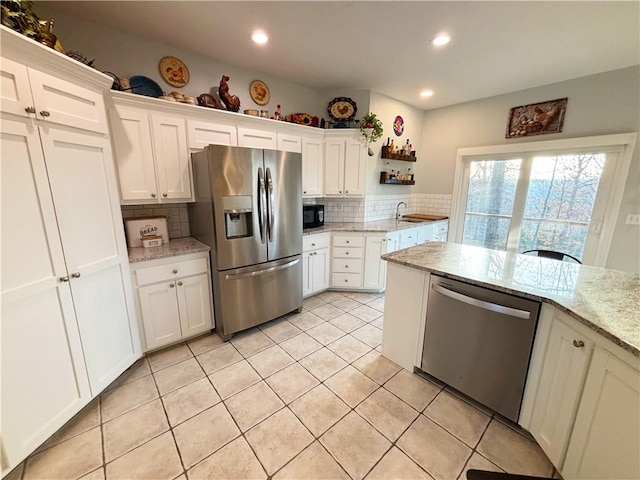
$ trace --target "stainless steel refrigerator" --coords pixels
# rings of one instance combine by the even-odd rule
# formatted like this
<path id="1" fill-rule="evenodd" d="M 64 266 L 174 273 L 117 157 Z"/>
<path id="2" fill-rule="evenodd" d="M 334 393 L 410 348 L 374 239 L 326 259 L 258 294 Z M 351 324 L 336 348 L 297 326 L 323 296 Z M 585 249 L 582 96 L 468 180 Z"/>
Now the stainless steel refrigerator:
<path id="1" fill-rule="evenodd" d="M 192 155 L 195 192 L 195 203 L 189 205 L 191 235 L 211 247 L 212 277 L 216 330 L 226 341 L 233 334 L 302 308 L 302 216 L 301 155 L 297 153 L 226 146 L 211 145 Z"/>

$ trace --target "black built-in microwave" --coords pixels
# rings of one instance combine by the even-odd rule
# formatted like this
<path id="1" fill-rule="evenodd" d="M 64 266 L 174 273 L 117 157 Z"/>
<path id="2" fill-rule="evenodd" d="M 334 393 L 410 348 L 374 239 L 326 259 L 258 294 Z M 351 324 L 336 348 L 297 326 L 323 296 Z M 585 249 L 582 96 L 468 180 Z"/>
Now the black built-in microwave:
<path id="1" fill-rule="evenodd" d="M 324 225 L 324 205 L 303 205 L 303 229 L 312 228 L 316 228 Z"/>

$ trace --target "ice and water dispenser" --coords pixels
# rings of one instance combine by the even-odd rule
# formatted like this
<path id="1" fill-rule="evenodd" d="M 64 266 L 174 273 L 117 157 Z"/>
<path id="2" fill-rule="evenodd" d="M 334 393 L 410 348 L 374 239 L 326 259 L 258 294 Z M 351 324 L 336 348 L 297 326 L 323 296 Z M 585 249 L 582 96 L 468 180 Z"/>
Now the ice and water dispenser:
<path id="1" fill-rule="evenodd" d="M 252 198 L 249 194 L 242 196 L 223 196 L 223 202 L 226 239 L 249 237 L 253 236 L 252 225 Z"/>

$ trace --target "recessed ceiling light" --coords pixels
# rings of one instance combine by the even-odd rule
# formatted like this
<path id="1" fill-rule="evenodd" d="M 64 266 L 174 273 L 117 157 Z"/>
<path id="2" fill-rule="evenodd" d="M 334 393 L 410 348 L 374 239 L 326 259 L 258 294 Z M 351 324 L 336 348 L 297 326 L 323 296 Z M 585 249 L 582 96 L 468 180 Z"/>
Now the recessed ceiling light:
<path id="1" fill-rule="evenodd" d="M 434 46 L 436 47 L 440 47 L 449 44 L 452 39 L 451 35 L 445 34 L 440 34 L 431 39 L 430 43 Z"/>
<path id="2" fill-rule="evenodd" d="M 268 38 L 267 34 L 262 31 L 256 31 L 252 33 L 251 38 L 254 43 L 261 44 L 265 44 L 268 42 Z"/>
<path id="3" fill-rule="evenodd" d="M 431 90 L 425 90 L 421 92 L 420 91 L 420 96 L 423 97 L 429 97 L 433 96 L 434 92 Z"/>

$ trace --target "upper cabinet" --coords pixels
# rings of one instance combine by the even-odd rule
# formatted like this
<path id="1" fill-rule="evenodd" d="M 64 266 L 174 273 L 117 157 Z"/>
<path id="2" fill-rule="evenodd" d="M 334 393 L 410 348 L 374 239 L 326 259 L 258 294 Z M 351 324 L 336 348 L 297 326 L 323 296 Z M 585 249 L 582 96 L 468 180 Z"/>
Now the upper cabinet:
<path id="1" fill-rule="evenodd" d="M 302 137 L 302 183 L 303 197 L 320 197 L 323 195 L 324 175 L 323 139 L 321 135 L 316 136 L 308 136 Z"/>
<path id="2" fill-rule="evenodd" d="M 325 139 L 325 196 L 363 197 L 365 192 L 365 180 L 366 154 L 364 154 L 364 145 L 359 137 L 353 134 L 342 134 L 336 135 L 327 133 Z"/>
<path id="3" fill-rule="evenodd" d="M 242 127 L 238 127 L 238 145 L 242 147 L 257 148 L 276 150 L 278 144 L 276 131 L 259 130 Z"/>
<path id="4" fill-rule="evenodd" d="M 193 120 L 189 119 L 187 122 L 188 144 L 191 151 L 196 151 L 203 150 L 206 146 L 211 144 L 233 146 L 238 146 L 237 132 L 235 126 L 227 125 L 220 123 L 216 123 L 204 121 Z"/>

